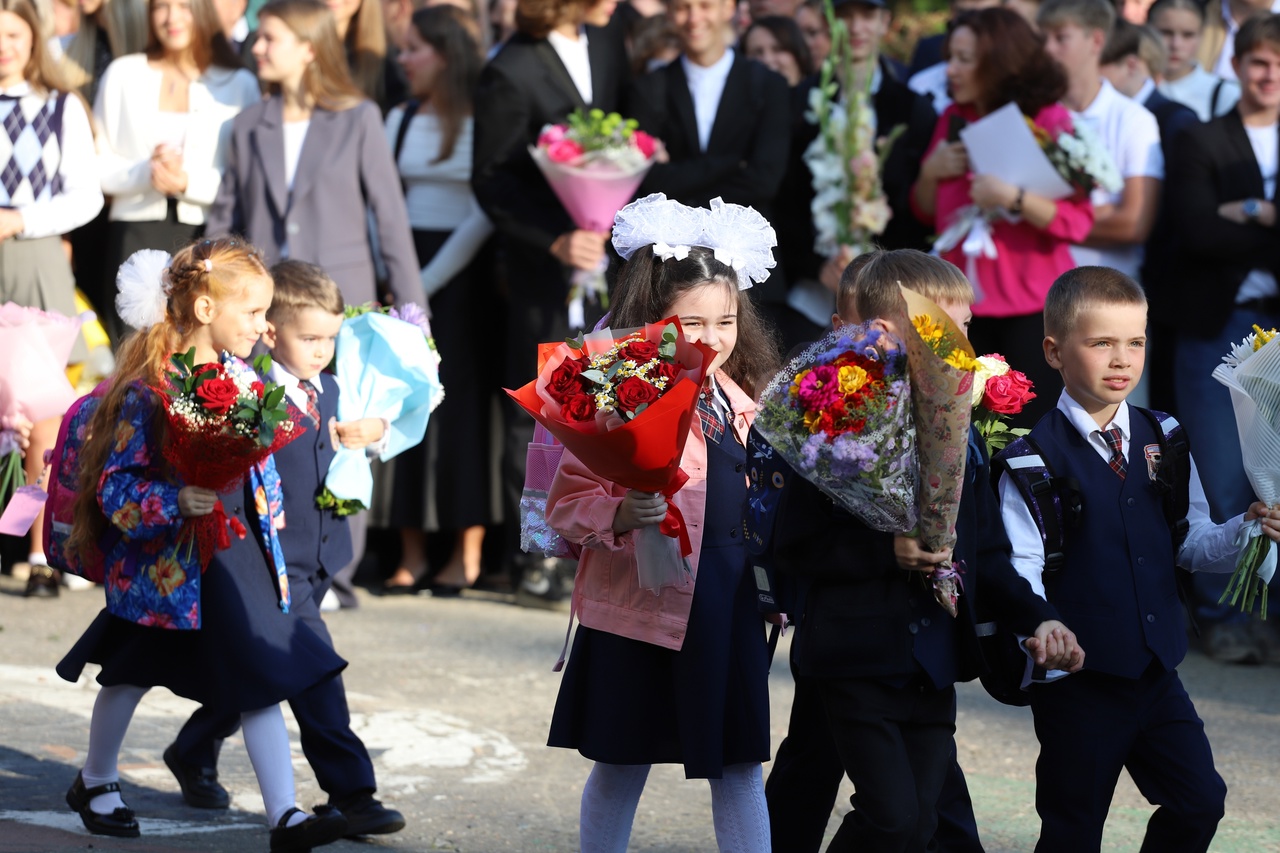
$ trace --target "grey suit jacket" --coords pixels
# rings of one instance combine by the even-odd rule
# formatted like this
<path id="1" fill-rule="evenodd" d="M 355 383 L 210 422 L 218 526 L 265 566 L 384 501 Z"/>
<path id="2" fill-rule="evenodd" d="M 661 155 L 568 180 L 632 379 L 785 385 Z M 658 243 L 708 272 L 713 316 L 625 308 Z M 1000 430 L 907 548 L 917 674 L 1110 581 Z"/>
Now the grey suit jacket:
<path id="1" fill-rule="evenodd" d="M 315 109 L 300 155 L 292 190 L 286 185 L 282 101 L 277 95 L 244 109 L 234 120 L 226 171 L 207 220 L 206 236 L 239 235 L 260 248 L 271 265 L 281 259 L 284 246 L 289 258 L 318 264 L 337 282 L 348 305 L 378 300 L 368 213 L 376 225 L 378 250 L 388 274 L 388 284 L 397 304 L 424 303 L 419 267 L 398 173 L 393 162 L 377 105 L 367 101 L 341 113 Z"/>

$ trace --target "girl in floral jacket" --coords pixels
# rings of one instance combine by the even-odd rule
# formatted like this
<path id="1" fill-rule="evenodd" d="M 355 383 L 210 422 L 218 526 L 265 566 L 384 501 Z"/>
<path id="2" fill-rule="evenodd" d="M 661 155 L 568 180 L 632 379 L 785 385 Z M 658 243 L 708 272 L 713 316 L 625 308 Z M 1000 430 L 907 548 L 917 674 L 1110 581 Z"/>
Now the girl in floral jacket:
<path id="1" fill-rule="evenodd" d="M 118 301 L 123 319 L 140 330 L 122 345 L 117 374 L 94 413 L 78 461 L 80 479 L 70 551 L 99 548 L 105 553 L 107 605 L 57 668 L 61 677 L 75 681 L 88 661 L 102 665 L 86 761 L 65 799 L 93 834 L 138 837 L 138 823 L 119 795 L 117 756 L 136 705 L 150 687 L 161 686 L 204 705 L 241 714 L 245 743 L 256 773 L 270 822 L 272 851 L 305 850 L 337 839 L 347 830 L 345 817 L 321 808 L 309 817 L 296 807 L 288 738 L 279 703 L 338 673 L 346 663 L 287 608 L 287 586 L 279 585 L 276 567 L 284 565 L 278 538 L 280 483 L 271 457 L 250 471 L 243 485 L 221 494 L 179 482 L 164 460 L 165 417 L 159 392 L 171 354 L 194 348 L 197 364 L 231 357 L 231 370 L 251 370 L 243 362 L 266 327 L 265 314 L 272 298 L 272 281 L 256 249 L 232 240 L 205 241 L 181 250 L 166 268 L 147 275 L 132 257 L 120 273 L 125 285 Z M 186 519 L 210 514 L 220 498 L 229 518 L 242 517 L 246 534 L 215 554 L 202 574 L 199 551 L 179 536 Z"/>

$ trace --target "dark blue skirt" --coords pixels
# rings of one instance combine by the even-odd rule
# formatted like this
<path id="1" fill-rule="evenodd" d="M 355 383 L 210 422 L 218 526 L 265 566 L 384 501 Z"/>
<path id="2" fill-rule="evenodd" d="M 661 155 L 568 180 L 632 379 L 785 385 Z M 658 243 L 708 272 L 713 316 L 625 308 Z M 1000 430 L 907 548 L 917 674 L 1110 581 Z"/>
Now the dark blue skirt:
<path id="1" fill-rule="evenodd" d="M 104 686 L 126 684 L 147 687 L 164 687 L 176 694 L 227 713 L 254 710 L 279 703 L 340 672 L 347 663 L 299 617 L 296 608 L 286 615 L 279 608 L 275 572 L 259 540 L 249 485 L 221 498 L 230 516 L 239 511 L 250 533 L 242 540 L 232 535 L 230 549 L 216 552 L 201 580 L 201 630 L 176 630 L 143 626 L 115 616 L 103 609 L 57 667 L 58 675 L 72 682 L 78 679 L 86 662 L 102 665 L 97 681 Z"/>

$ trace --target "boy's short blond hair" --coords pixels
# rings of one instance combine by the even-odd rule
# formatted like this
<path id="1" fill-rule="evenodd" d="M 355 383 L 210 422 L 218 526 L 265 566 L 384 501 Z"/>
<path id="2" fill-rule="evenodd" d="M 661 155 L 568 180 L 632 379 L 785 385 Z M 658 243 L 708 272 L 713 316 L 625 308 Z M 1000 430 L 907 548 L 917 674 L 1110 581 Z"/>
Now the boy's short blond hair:
<path id="1" fill-rule="evenodd" d="M 1046 297 L 1044 311 L 1044 328 L 1046 336 L 1061 341 L 1072 332 L 1082 311 L 1095 306 L 1138 305 L 1146 307 L 1147 299 L 1141 286 L 1130 277 L 1110 267 L 1085 266 L 1075 268 L 1064 273 L 1053 283 Z"/>
<path id="2" fill-rule="evenodd" d="M 1074 24 L 1087 31 L 1098 30 L 1109 36 L 1116 20 L 1115 6 L 1108 0 L 1044 0 L 1037 14 L 1037 23 L 1042 30 L 1070 24 Z"/>
<path id="3" fill-rule="evenodd" d="M 296 260 L 285 260 L 276 264 L 270 271 L 274 282 L 274 292 L 272 301 L 267 313 L 267 320 L 277 326 L 290 320 L 297 311 L 306 308 L 316 308 L 333 315 L 343 315 L 345 310 L 345 303 L 339 287 L 319 266 Z"/>
<path id="4" fill-rule="evenodd" d="M 917 293 L 936 303 L 945 302 L 972 305 L 975 296 L 972 285 L 958 268 L 943 259 L 912 249 L 878 250 L 858 257 L 841 278 L 837 309 L 854 308 L 861 320 L 887 316 L 898 308 L 900 297 L 898 285 Z M 837 310 L 842 317 L 846 316 L 844 310 Z"/>

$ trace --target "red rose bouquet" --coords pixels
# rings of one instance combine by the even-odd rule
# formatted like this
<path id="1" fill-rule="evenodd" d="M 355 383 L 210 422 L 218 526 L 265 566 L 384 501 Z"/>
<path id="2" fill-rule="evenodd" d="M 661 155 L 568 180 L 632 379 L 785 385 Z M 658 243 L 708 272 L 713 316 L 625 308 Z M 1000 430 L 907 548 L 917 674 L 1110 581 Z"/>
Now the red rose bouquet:
<path id="1" fill-rule="evenodd" d="M 239 360 L 225 355 L 222 363 L 194 364 L 194 348 L 170 358 L 174 369 L 168 373 L 166 387 L 155 389 L 164 397 L 168 434 L 163 454 L 183 483 L 223 493 L 241 481 L 253 467 L 300 435 L 305 429 L 289 413 L 283 387 L 258 378 L 270 370 L 269 356 L 259 356 L 252 369 Z M 187 519 L 179 539 L 199 549 L 202 570 L 206 568 L 214 552 L 230 546 L 228 527 L 242 539 L 247 533 L 239 519 L 228 518 L 219 500 L 211 515 Z"/>
<path id="2" fill-rule="evenodd" d="M 971 399 L 974 407 L 973 424 L 986 443 L 989 456 L 993 456 L 1014 438 L 1027 434 L 1028 429 L 1011 429 L 1007 424 L 1008 417 L 1019 414 L 1028 402 L 1037 396 L 1032 390 L 1033 384 L 1022 372 L 1012 369 L 1002 355 L 994 353 L 978 357 Z"/>
<path id="3" fill-rule="evenodd" d="M 705 374 L 715 354 L 707 346 L 686 341 L 677 320 L 673 318 L 637 329 L 597 331 L 555 346 L 535 380 L 508 394 L 596 475 L 627 489 L 674 495 L 688 479 L 679 467 Z M 641 586 L 656 592 L 663 586 L 679 584 L 688 576 L 684 558 L 693 550 L 676 504 L 668 503 L 668 513 L 661 525 L 636 531 L 636 557 Z"/>
<path id="4" fill-rule="evenodd" d="M 566 124 L 548 125 L 543 128 L 535 145 L 530 147 L 530 155 L 578 228 L 598 232 L 609 231 L 620 208 L 631 200 L 654 161 L 659 145 L 653 137 L 639 130 L 637 121 L 597 109 L 584 112 L 580 109 L 569 116 Z M 574 272 L 569 299 L 569 326 L 577 329 L 584 325 L 584 298 L 599 300 L 604 309 L 608 307 L 604 273 L 608 263 L 606 258 L 598 270 Z"/>

